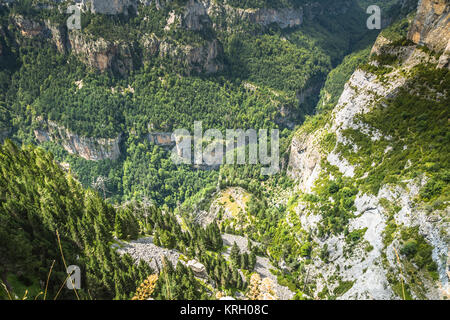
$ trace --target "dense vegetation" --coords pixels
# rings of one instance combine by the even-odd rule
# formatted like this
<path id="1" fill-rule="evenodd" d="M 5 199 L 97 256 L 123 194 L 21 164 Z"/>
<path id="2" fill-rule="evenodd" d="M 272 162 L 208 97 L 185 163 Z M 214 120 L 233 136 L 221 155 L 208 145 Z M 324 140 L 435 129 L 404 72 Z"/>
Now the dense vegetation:
<path id="1" fill-rule="evenodd" d="M 28 288 L 28 297 L 41 299 L 60 298 L 94 299 L 131 298 L 139 284 L 155 271 L 142 261 L 137 264 L 129 255 L 118 255 L 116 248 L 122 245 L 118 239 L 131 240 L 143 235 L 153 235 L 156 245 L 180 251 L 186 257 L 199 259 L 206 267 L 208 273 L 218 286 L 224 289 L 230 288 L 245 289 L 245 282 L 238 273 L 236 267 L 231 265 L 219 254 L 223 245 L 220 231 L 217 225 L 213 224 L 203 228 L 186 220 L 182 228 L 173 214 L 160 212 L 152 203 L 128 203 L 118 208 L 114 208 L 107 204 L 92 190 L 85 191 L 79 183 L 57 165 L 51 155 L 33 147 L 27 147 L 22 150 L 7 140 L 0 150 L 1 188 L 2 205 L 0 209 L 1 271 L 1 279 L 7 289 L 2 288 L 0 297 L 6 298 L 11 294 L 21 298 Z M 175 268 L 167 260 L 156 285 L 154 297 L 168 299 L 206 299 L 206 287 L 198 282 L 190 269 L 179 262 Z M 82 289 L 77 291 L 61 290 L 66 281 L 65 268 L 71 264 L 77 264 L 82 270 Z M 255 264 L 255 257 L 253 253 L 238 267 L 248 269 Z M 48 284 L 39 281 L 48 278 Z"/>
<path id="2" fill-rule="evenodd" d="M 84 191 L 79 183 L 70 176 L 65 174 L 54 161 L 52 157 L 41 149 L 27 147 L 23 150 L 19 149 L 11 141 L 6 141 L 5 145 L 0 147 L 1 195 L 2 204 L 0 208 L 1 272 L 2 281 L 6 284 L 17 279 L 27 287 L 31 288 L 29 296 L 52 299 L 58 295 L 62 298 L 79 298 L 86 299 L 92 296 L 98 299 L 130 298 L 137 285 L 151 273 L 150 267 L 144 263 L 138 265 L 128 256 L 119 256 L 111 247 L 113 240 L 114 221 L 118 219 L 116 211 L 92 191 Z M 82 289 L 75 292 L 64 290 L 60 292 L 60 287 L 65 284 L 66 277 L 65 268 L 71 264 L 77 264 L 83 271 L 83 282 Z M 45 287 L 38 281 L 49 278 Z M 6 298 L 6 292 L 2 289 L 2 296 Z"/>

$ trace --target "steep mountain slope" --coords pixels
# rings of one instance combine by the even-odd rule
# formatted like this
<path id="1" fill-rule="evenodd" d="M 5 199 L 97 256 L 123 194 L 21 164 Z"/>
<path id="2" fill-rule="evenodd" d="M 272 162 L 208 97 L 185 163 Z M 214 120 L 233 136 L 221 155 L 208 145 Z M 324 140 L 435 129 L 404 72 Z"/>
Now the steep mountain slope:
<path id="1" fill-rule="evenodd" d="M 26 290 L 29 298 L 52 299 L 58 297 L 65 299 L 85 299 L 91 295 L 99 299 L 128 298 L 138 284 L 146 278 L 152 271 L 148 265 L 142 264 L 135 266 L 129 256 L 120 257 L 110 246 L 113 239 L 114 222 L 121 218 L 122 214 L 105 203 L 95 192 L 83 190 L 80 184 L 55 163 L 52 157 L 41 149 L 28 147 L 21 150 L 8 140 L 0 149 L 0 183 L 1 187 L 0 228 L 0 275 L 3 286 L 0 291 L 0 298 L 5 299 L 9 297 L 17 299 L 27 296 Z M 61 290 L 65 283 L 67 265 L 77 264 L 82 270 L 82 290 L 76 291 Z M 130 234 L 127 228 L 119 228 L 126 235 Z M 132 220 L 123 217 L 123 221 L 132 224 Z"/>
<path id="2" fill-rule="evenodd" d="M 130 299 L 143 281 L 153 274 L 154 296 L 160 299 L 209 299 L 210 288 L 197 280 L 189 265 L 179 263 L 175 266 L 161 256 L 163 264 L 154 269 L 145 260 L 137 260 L 120 250 L 124 245 L 123 241 L 130 241 L 145 233 L 154 232 L 155 240 L 159 245 L 176 247 L 184 255 L 195 256 L 195 246 L 217 250 L 223 244 L 216 226 L 212 225 L 204 229 L 189 225 L 189 232 L 181 232 L 181 228 L 173 215 L 162 212 L 151 204 L 135 205 L 129 203 L 117 208 L 105 203 L 94 190 L 84 190 L 71 174 L 66 172 L 54 161 L 53 157 L 40 148 L 29 147 L 19 148 L 8 140 L 0 148 L 0 284 L 0 299 L 28 299 L 33 300 L 68 299 L 88 300 L 115 299 Z M 66 288 L 67 275 L 66 271 L 69 264 L 80 267 L 80 288 L 71 291 Z M 239 276 L 239 288 L 245 285 Z M 227 286 L 235 281 L 227 278 Z M 216 260 L 210 259 L 213 268 Z"/>
<path id="3" fill-rule="evenodd" d="M 312 119 L 296 133 L 292 143 L 288 171 L 298 182 L 294 204 L 280 230 L 294 228 L 301 242 L 302 234 L 309 235 L 313 253 L 303 270 L 309 274 L 303 281 L 310 289 L 309 293 L 322 298 L 334 296 L 344 299 L 441 298 L 449 295 L 448 255 L 449 237 L 449 189 L 448 131 L 450 78 L 444 52 L 450 33 L 448 26 L 450 4 L 445 1 L 421 1 L 418 13 L 412 24 L 407 38 L 393 28 L 382 33 L 375 44 L 370 61 L 356 70 L 346 85 L 335 108 L 331 111 Z"/>

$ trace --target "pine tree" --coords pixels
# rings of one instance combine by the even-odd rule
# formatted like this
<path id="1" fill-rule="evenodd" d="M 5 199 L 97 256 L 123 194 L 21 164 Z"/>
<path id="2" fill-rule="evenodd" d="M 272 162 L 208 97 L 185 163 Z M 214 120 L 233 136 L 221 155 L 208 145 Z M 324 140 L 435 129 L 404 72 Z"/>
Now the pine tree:
<path id="1" fill-rule="evenodd" d="M 241 269 L 243 269 L 248 270 L 249 258 L 248 254 L 249 253 L 245 252 L 241 255 L 240 265 Z"/>
<path id="2" fill-rule="evenodd" d="M 254 251 L 251 251 L 249 258 L 249 269 L 250 271 L 254 270 L 254 269 L 256 265 L 256 259 L 257 261 L 256 255 Z"/>
<path id="3" fill-rule="evenodd" d="M 231 261 L 236 265 L 240 265 L 240 250 L 235 241 L 234 243 L 231 250 L 230 255 Z"/>

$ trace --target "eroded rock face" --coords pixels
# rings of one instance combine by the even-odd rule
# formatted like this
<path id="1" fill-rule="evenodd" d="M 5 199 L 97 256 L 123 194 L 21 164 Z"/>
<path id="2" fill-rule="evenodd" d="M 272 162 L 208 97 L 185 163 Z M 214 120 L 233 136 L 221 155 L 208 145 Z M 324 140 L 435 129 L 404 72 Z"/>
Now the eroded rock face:
<path id="1" fill-rule="evenodd" d="M 450 70 L 450 40 L 444 52 L 440 57 L 439 59 L 438 68 L 446 68 Z"/>
<path id="2" fill-rule="evenodd" d="M 122 14 L 127 14 L 129 6 L 134 7 L 136 6 L 136 1 L 130 0 L 90 0 L 90 9 L 92 13 L 97 13 L 113 15 Z"/>
<path id="3" fill-rule="evenodd" d="M 53 24 L 49 20 L 43 21 L 36 21 L 27 17 L 23 17 L 22 15 L 12 15 L 11 20 L 12 24 L 16 27 L 22 36 L 26 38 L 37 38 L 41 40 L 48 39 L 52 41 L 56 46 L 59 52 L 63 53 L 66 52 L 66 45 L 67 33 L 66 29 L 62 26 Z"/>
<path id="4" fill-rule="evenodd" d="M 50 31 L 52 41 L 55 44 L 57 48 L 60 53 L 66 53 L 68 49 L 67 44 L 67 39 L 68 35 L 67 30 L 64 26 L 51 24 L 50 21 L 46 21 L 45 24 L 46 28 Z"/>
<path id="5" fill-rule="evenodd" d="M 435 51 L 442 52 L 448 45 L 450 38 L 450 2 L 447 0 L 420 0 L 417 15 L 410 30 L 408 35 L 409 39 L 418 44 L 425 44 Z"/>
<path id="6" fill-rule="evenodd" d="M 101 38 L 94 39 L 79 32 L 71 32 L 69 35 L 69 41 L 72 51 L 85 63 L 89 66 L 103 72 L 111 70 L 120 74 L 124 75 L 133 69 L 133 62 L 130 45 L 124 42 L 118 42 L 106 41 L 105 39 Z"/>
<path id="7" fill-rule="evenodd" d="M 200 73 L 214 73 L 223 69 L 223 64 L 220 60 L 223 50 L 221 43 L 217 39 L 209 41 L 204 45 L 195 46 L 189 45 L 180 45 L 163 41 L 159 45 L 159 57 L 170 57 L 178 61 L 183 61 L 187 68 L 188 73 L 192 71 Z"/>
<path id="8" fill-rule="evenodd" d="M 167 19 L 166 31 L 172 28 L 181 28 L 194 31 L 200 31 L 206 28 L 219 29 L 228 28 L 243 21 L 264 26 L 276 24 L 281 28 L 297 27 L 303 23 L 305 16 L 310 19 L 322 14 L 327 10 L 336 14 L 344 13 L 348 9 L 347 0 L 338 1 L 332 8 L 326 8 L 318 2 L 300 8 L 281 8 L 245 9 L 232 7 L 228 5 L 209 0 L 189 0 L 181 13 L 172 12 Z M 40 22 L 19 16 L 15 16 L 14 23 L 24 37 L 32 38 L 37 37 L 43 37 L 52 40 L 61 53 L 72 52 L 79 56 L 83 63 L 102 72 L 109 71 L 116 72 L 123 76 L 128 74 L 133 68 L 132 52 L 139 52 L 138 48 L 124 41 L 108 41 L 102 38 L 97 38 L 78 31 L 68 31 L 64 25 L 52 25 L 48 22 Z M 153 58 L 154 56 L 167 57 L 180 61 L 187 73 L 215 73 L 221 71 L 224 67 L 221 58 L 223 51 L 220 41 L 216 39 L 211 39 L 203 43 L 189 44 L 179 44 L 171 38 L 163 38 L 159 39 L 153 35 L 141 38 L 139 46 L 143 49 L 143 60 Z M 139 4 L 146 5 L 152 4 L 154 0 L 77 0 L 78 5 L 85 11 L 89 10 L 93 13 L 110 15 L 127 14 L 130 8 L 135 10 Z M 155 0 L 157 11 L 166 3 Z"/>
<path id="9" fill-rule="evenodd" d="M 300 186 L 300 189 L 304 191 L 310 190 L 312 183 L 315 179 L 317 174 L 320 170 L 320 163 L 321 155 L 315 136 L 304 133 L 294 137 L 291 144 L 291 148 L 288 167 L 288 175 L 292 178 L 297 180 Z"/>
<path id="10" fill-rule="evenodd" d="M 87 160 L 96 161 L 108 159 L 115 160 L 120 156 L 120 150 L 119 145 L 121 138 L 120 136 L 113 139 L 101 138 L 97 139 L 79 136 L 62 127 L 51 121 L 47 121 L 47 129 L 38 129 L 34 130 L 34 134 L 37 141 L 41 143 L 48 141 L 54 141 L 62 145 L 65 150 L 71 154 L 76 154 Z M 44 123 L 42 123 L 42 127 L 44 127 Z"/>
<path id="11" fill-rule="evenodd" d="M 299 26 L 303 23 L 303 8 L 294 9 L 290 8 L 283 8 L 281 9 L 270 9 L 248 10 L 243 11 L 244 18 L 253 23 L 262 24 L 260 25 L 266 26 L 274 23 L 278 24 L 281 28 L 285 28 Z"/>
<path id="12" fill-rule="evenodd" d="M 161 132 L 159 133 L 149 133 L 148 137 L 150 142 L 155 144 L 159 146 L 171 146 L 175 145 L 175 142 L 171 140 L 172 134 L 173 133 L 167 133 Z"/>
<path id="13" fill-rule="evenodd" d="M 187 267 L 191 269 L 194 272 L 195 276 L 202 278 L 208 278 L 207 272 L 206 271 L 206 267 L 201 263 L 194 259 L 193 260 L 189 260 L 186 264 Z"/>
<path id="14" fill-rule="evenodd" d="M 212 23 L 207 13 L 207 9 L 202 3 L 195 0 L 190 0 L 186 6 L 186 10 L 181 20 L 181 26 L 189 30 L 200 30 L 204 28 L 204 26 L 208 26 Z"/>
<path id="15" fill-rule="evenodd" d="M 226 22 L 227 26 L 235 23 L 245 21 L 266 26 L 274 23 L 278 24 L 282 28 L 294 27 L 301 25 L 303 22 L 304 13 L 303 8 L 289 8 L 271 9 L 267 8 L 257 9 L 248 9 L 236 8 L 226 4 L 220 4 L 210 0 L 202 0 L 201 3 L 209 17 L 214 18 L 221 18 L 222 22 Z M 215 27 L 221 28 L 226 26 L 221 23 Z M 193 0 L 188 3 L 197 2 L 198 1 Z"/>
<path id="16" fill-rule="evenodd" d="M 332 282 L 333 277 L 338 277 L 349 284 L 348 290 L 337 299 L 397 299 L 401 296 L 394 289 L 392 279 L 399 280 L 401 271 L 397 257 L 397 251 L 401 248 L 400 233 L 394 234 L 391 244 L 384 242 L 388 224 L 389 210 L 383 204 L 387 201 L 398 206 L 399 210 L 392 214 L 396 226 L 403 228 L 418 228 L 418 233 L 432 246 L 432 258 L 437 266 L 438 280 L 432 279 L 421 269 L 416 273 L 420 278 L 422 289 L 410 292 L 415 299 L 441 299 L 450 293 L 449 261 L 448 256 L 450 241 L 447 231 L 450 227 L 447 220 L 449 208 L 427 212 L 417 198 L 426 183 L 425 176 L 410 180 L 403 180 L 401 184 L 384 184 L 377 194 L 368 194 L 361 192 L 356 196 L 354 215 L 347 223 L 348 231 L 365 230 L 360 243 L 349 248 L 344 234 L 317 236 L 316 230 L 324 217 L 319 211 L 310 210 L 309 202 L 299 201 L 295 211 L 300 219 L 302 228 L 312 235 L 314 243 L 319 247 L 326 248 L 328 256 L 326 261 L 312 256 L 311 263 L 305 269 L 314 283 L 316 296 L 326 288 L 332 293 L 340 284 Z M 323 136 L 323 130 L 335 135 L 336 142 L 352 148 L 357 154 L 359 146 L 345 137 L 344 130 L 353 129 L 367 136 L 373 142 L 381 140 L 389 141 L 394 139 L 361 121 L 359 115 L 370 112 L 375 105 L 382 104 L 385 97 L 395 97 L 401 88 L 408 88 L 409 79 L 408 71 L 422 63 L 437 64 L 438 60 L 434 56 L 414 46 L 395 47 L 389 46 L 390 41 L 380 35 L 372 51 L 373 54 L 387 53 L 394 54 L 399 58 L 400 66 L 387 73 L 383 82 L 375 74 L 357 69 L 345 86 L 338 103 L 334 109 L 330 120 L 326 125 L 310 133 L 300 132 L 292 139 L 289 174 L 298 180 L 302 190 L 305 179 L 312 179 L 311 185 L 319 174 L 328 175 L 333 179 L 332 173 L 326 170 L 327 165 L 334 165 L 344 176 L 353 177 L 358 167 L 357 163 L 352 164 L 336 147 L 328 150 L 318 149 L 322 140 L 314 137 Z M 424 33 L 420 32 L 416 43 L 426 44 L 435 50 L 443 44 L 436 38 L 442 25 L 435 12 L 444 12 L 441 6 L 444 1 L 421 1 L 422 6 L 428 3 L 430 12 L 421 12 L 427 16 L 423 21 L 425 25 L 435 25 Z M 317 175 L 311 169 L 315 161 L 314 148 L 323 153 L 322 160 L 324 164 Z M 446 43 L 444 53 L 439 60 L 439 65 L 447 66 L 450 46 Z M 411 278 L 402 278 L 404 282 L 415 283 Z M 415 35 L 417 24 L 411 30 L 410 35 Z M 448 26 L 442 37 L 447 36 Z M 388 146 L 385 152 L 393 152 Z M 437 24 L 432 23 L 433 19 L 438 19 Z M 381 165 L 374 162 L 372 166 Z M 445 8 L 449 2 L 445 1 Z"/>
<path id="17" fill-rule="evenodd" d="M 26 18 L 21 15 L 16 15 L 12 16 L 12 21 L 14 25 L 18 28 L 22 36 L 23 36 L 27 38 L 33 38 L 39 36 L 45 36 L 45 26 L 41 23 L 28 18 Z"/>

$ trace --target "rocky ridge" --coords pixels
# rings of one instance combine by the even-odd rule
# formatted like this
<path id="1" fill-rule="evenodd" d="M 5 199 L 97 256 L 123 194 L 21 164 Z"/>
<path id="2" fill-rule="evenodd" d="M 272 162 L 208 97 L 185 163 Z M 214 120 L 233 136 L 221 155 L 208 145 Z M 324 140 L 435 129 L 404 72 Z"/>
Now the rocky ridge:
<path id="1" fill-rule="evenodd" d="M 315 236 L 313 240 L 319 248 L 328 248 L 329 262 L 325 263 L 318 257 L 312 258 L 312 263 L 307 267 L 310 280 L 315 283 L 314 295 L 318 296 L 326 287 L 332 293 L 340 284 L 333 280 L 337 278 L 350 287 L 339 299 L 399 299 L 398 294 L 394 292 L 389 279 L 398 278 L 403 268 L 396 257 L 400 244 L 396 238 L 386 248 L 383 242 L 389 214 L 382 204 L 385 200 L 398 204 L 401 208 L 393 217 L 396 224 L 405 228 L 418 228 L 419 232 L 432 247 L 432 257 L 437 266 L 439 277 L 438 281 L 431 280 L 428 276 L 419 272 L 422 283 L 420 288 L 415 288 L 412 293 L 413 298 L 422 299 L 441 299 L 449 294 L 448 260 L 450 241 L 448 234 L 450 227 L 448 220 L 449 209 L 427 212 L 414 200 L 427 180 L 420 177 L 414 180 L 403 181 L 404 186 L 396 185 L 384 185 L 375 196 L 360 192 L 355 199 L 356 210 L 349 224 L 349 232 L 366 229 L 362 241 L 349 251 L 344 235 L 334 235 L 327 238 Z M 374 47 L 373 53 L 394 53 L 399 57 L 400 66 L 385 74 L 381 80 L 377 75 L 361 69 L 356 70 L 346 85 L 337 105 L 333 111 L 329 122 L 322 128 L 309 132 L 305 130 L 299 132 L 292 141 L 288 173 L 298 181 L 299 189 L 308 192 L 313 192 L 312 187 L 321 174 L 326 173 L 325 168 L 321 168 L 321 162 L 336 166 L 344 177 L 354 177 L 356 168 L 338 151 L 337 144 L 348 145 L 357 153 L 358 146 L 349 144 L 343 132 L 347 129 L 354 129 L 370 137 L 371 141 L 377 141 L 382 138 L 388 141 L 392 137 L 384 137 L 381 133 L 358 120 L 358 116 L 371 111 L 372 107 L 387 97 L 395 97 L 399 89 L 405 86 L 408 81 L 408 71 L 421 63 L 438 64 L 441 60 L 415 46 L 395 48 L 389 47 L 390 42 L 381 35 Z M 422 1 L 418 15 L 408 36 L 417 43 L 424 43 L 436 49 L 441 48 L 450 34 L 448 29 L 441 29 L 440 24 L 426 19 L 426 23 L 422 23 L 422 13 L 428 11 L 445 13 L 448 9 L 449 3 L 442 7 L 443 1 Z M 302 229 L 313 235 L 323 217 L 309 209 L 306 203 L 300 200 L 295 210 L 301 222 Z M 324 137 L 331 133 L 335 136 L 336 142 L 331 149 L 323 148 Z M 428 8 L 432 4 L 438 7 Z"/>

